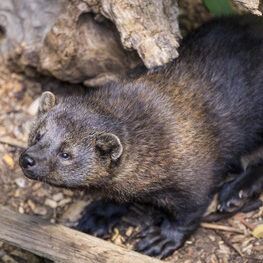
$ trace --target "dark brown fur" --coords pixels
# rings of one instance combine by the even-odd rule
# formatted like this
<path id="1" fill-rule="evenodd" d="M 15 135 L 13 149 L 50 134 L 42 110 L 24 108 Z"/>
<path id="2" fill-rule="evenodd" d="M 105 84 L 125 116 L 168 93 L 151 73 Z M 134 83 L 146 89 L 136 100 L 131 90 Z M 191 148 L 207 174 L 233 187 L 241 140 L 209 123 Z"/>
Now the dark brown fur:
<path id="1" fill-rule="evenodd" d="M 151 230 L 138 245 L 138 249 L 148 254 L 165 256 L 181 245 L 187 236 L 196 228 L 214 193 L 228 172 L 241 165 L 241 157 L 254 151 L 262 143 L 263 121 L 263 21 L 261 17 L 245 16 L 214 20 L 189 36 L 182 44 L 179 58 L 174 62 L 162 68 L 154 70 L 135 80 L 116 83 L 104 87 L 88 90 L 86 96 L 73 96 L 55 102 L 52 94 L 43 95 L 39 114 L 30 136 L 29 147 L 21 157 L 20 163 L 28 177 L 45 181 L 58 186 L 77 187 L 86 187 L 100 192 L 103 196 L 123 202 L 133 201 L 147 203 L 162 209 L 169 215 L 154 236 L 159 235 L 162 245 L 153 238 Z M 69 153 L 69 158 L 63 158 L 63 153 Z"/>

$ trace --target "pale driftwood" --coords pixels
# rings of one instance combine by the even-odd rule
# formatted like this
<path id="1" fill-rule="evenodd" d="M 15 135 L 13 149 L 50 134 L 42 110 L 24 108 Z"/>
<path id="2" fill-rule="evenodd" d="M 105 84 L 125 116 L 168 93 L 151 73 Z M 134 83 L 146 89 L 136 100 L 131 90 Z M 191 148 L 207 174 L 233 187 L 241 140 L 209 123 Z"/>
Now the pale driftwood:
<path id="1" fill-rule="evenodd" d="M 61 0 L 57 1 L 45 0 L 6 0 L 0 2 L 0 29 L 5 32 L 3 38 L 0 44 L 0 49 L 5 57 L 11 64 L 29 75 L 34 75 L 36 71 L 53 76 L 61 80 L 73 83 L 84 83 L 92 86 L 104 84 L 109 81 L 116 79 L 138 65 L 142 63 L 135 51 L 130 52 L 123 50 L 117 30 L 112 23 L 104 18 L 99 21 L 91 11 L 87 4 L 80 0 L 73 1 Z"/>
<path id="2" fill-rule="evenodd" d="M 247 12 L 258 15 L 262 15 L 263 6 L 262 5 L 262 0 L 231 0 L 231 2 L 235 10 L 240 13 L 247 13 Z"/>
<path id="3" fill-rule="evenodd" d="M 85 263 L 89 262 L 104 263 L 133 263 L 137 262 L 152 263 L 157 263 L 161 261 L 117 246 L 111 243 L 71 229 L 61 225 L 52 224 L 39 218 L 34 216 L 22 215 L 14 212 L 4 207 L 0 207 L 0 240 L 29 251 L 36 254 L 55 261 L 55 262 L 72 263 Z"/>
<path id="4" fill-rule="evenodd" d="M 116 0 L 85 0 L 85 1 L 94 13 L 95 12 L 100 13 L 112 21 L 116 26 L 120 34 L 122 43 L 125 48 L 136 50 L 146 66 L 149 68 L 162 65 L 170 61 L 178 56 L 177 49 L 179 45 L 178 40 L 181 36 L 178 24 L 178 17 L 179 11 L 176 1 L 158 0 L 124 0 L 120 1 Z"/>
<path id="5" fill-rule="evenodd" d="M 103 84 L 119 77 L 143 62 L 149 68 L 162 65 L 177 57 L 178 40 L 181 34 L 178 25 L 178 16 L 180 8 L 180 19 L 181 31 L 185 33 L 207 20 L 210 16 L 203 4 L 203 0 L 179 0 L 175 1 L 167 0 L 76 0 L 72 1 L 64 0 L 55 1 L 51 0 L 5 0 L 0 2 L 0 50 L 4 57 L 26 73 L 32 75 L 37 71 L 54 76 L 59 79 L 73 83 L 82 83 L 93 86 Z M 262 0 L 231 0 L 235 9 L 241 12 L 250 12 L 256 14 L 262 14 Z"/>
<path id="6" fill-rule="evenodd" d="M 119 37 L 116 30 L 110 22 L 106 20 L 97 22 L 87 5 L 81 1 L 69 2 L 67 7 L 64 11 L 58 18 L 56 22 L 45 37 L 43 44 L 40 50 L 40 64 L 39 71 L 48 72 L 57 78 L 74 83 L 84 82 L 87 85 L 93 86 L 105 84 L 107 82 L 116 79 L 127 71 L 135 67 L 141 62 L 135 53 L 124 51 L 121 45 Z"/>

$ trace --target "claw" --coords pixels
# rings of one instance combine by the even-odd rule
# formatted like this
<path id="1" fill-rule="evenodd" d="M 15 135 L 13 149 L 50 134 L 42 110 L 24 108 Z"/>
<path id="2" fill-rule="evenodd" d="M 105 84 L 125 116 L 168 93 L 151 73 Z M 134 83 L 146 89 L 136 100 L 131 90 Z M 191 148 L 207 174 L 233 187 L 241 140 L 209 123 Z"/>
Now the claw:
<path id="1" fill-rule="evenodd" d="M 240 190 L 238 194 L 238 196 L 241 200 L 244 196 L 244 191 L 242 190 Z"/>
<path id="2" fill-rule="evenodd" d="M 112 232 L 112 230 L 116 225 L 120 223 L 120 219 L 125 215 L 128 210 L 128 205 L 119 205 L 112 202 L 95 201 L 87 206 L 85 213 L 81 219 L 80 219 L 76 228 L 81 231 L 87 233 L 91 234 L 98 237 L 104 238 L 109 238 Z"/>
<path id="3" fill-rule="evenodd" d="M 157 236 L 151 239 L 147 239 L 147 238 L 141 240 L 141 242 L 140 240 L 136 246 L 135 250 L 139 252 L 141 252 L 148 255 L 150 254 L 146 252 L 149 251 L 150 251 L 156 247 L 159 249 L 161 248 L 157 245 L 153 245 L 156 244 L 160 243 L 162 239 L 161 238 L 160 236 Z"/>
<path id="4" fill-rule="evenodd" d="M 226 203 L 226 206 L 229 208 L 232 204 L 230 200 Z"/>
<path id="5" fill-rule="evenodd" d="M 224 211 L 223 210 L 223 206 L 222 208 L 221 204 L 218 204 L 217 206 L 217 210 L 220 212 Z"/>

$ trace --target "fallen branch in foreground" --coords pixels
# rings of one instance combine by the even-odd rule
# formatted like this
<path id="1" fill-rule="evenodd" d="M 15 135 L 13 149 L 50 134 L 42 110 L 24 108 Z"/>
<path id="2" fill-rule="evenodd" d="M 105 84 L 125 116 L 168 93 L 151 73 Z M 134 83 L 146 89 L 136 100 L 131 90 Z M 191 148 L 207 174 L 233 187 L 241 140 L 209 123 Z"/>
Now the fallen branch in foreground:
<path id="1" fill-rule="evenodd" d="M 133 263 L 137 262 L 152 263 L 160 263 L 161 261 L 115 245 L 111 243 L 89 235 L 80 232 L 58 224 L 52 224 L 47 221 L 35 216 L 23 215 L 12 211 L 4 207 L 0 207 L 0 240 L 11 244 L 15 246 L 29 251 L 40 256 L 50 259 L 56 262 L 71 263 L 97 262 L 100 263 Z"/>

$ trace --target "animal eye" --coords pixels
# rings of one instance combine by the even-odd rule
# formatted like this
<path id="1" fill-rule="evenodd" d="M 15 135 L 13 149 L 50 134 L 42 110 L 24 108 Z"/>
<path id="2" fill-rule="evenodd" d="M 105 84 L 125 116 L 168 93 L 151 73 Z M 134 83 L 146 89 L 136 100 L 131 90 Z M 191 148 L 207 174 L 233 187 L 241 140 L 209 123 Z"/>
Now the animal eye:
<path id="1" fill-rule="evenodd" d="M 70 154 L 69 154 L 65 152 L 62 152 L 58 155 L 63 159 L 68 160 L 70 158 Z"/>
<path id="2" fill-rule="evenodd" d="M 35 138 L 36 143 L 37 142 L 40 141 L 41 137 L 42 137 L 40 133 L 38 132 Z"/>

